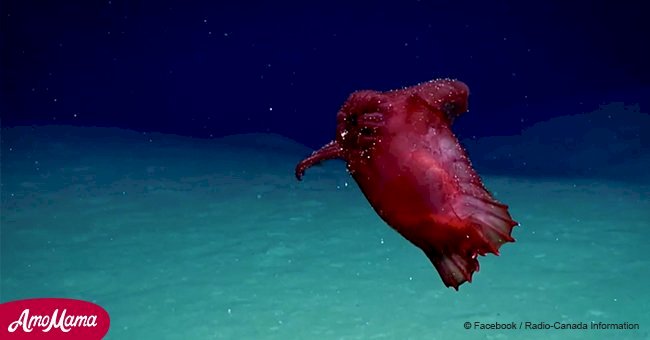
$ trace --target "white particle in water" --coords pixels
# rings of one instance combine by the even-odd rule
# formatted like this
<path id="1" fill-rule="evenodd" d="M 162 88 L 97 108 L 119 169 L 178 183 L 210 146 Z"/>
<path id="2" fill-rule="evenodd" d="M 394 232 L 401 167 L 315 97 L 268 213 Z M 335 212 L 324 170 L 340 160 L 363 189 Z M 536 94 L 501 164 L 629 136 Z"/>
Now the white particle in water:
<path id="1" fill-rule="evenodd" d="M 272 111 L 274 109 L 271 107 L 269 107 L 269 111 Z"/>
<path id="2" fill-rule="evenodd" d="M 230 308 L 228 308 L 227 311 L 228 314 L 232 314 L 230 313 L 232 312 Z"/>
<path id="3" fill-rule="evenodd" d="M 384 240 L 382 237 L 380 240 L 380 244 L 384 244 Z"/>

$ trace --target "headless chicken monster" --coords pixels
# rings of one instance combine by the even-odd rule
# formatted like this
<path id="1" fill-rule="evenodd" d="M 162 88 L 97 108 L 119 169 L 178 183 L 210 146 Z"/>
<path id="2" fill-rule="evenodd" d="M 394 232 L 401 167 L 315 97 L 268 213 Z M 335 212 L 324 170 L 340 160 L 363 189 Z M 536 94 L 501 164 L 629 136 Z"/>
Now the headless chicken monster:
<path id="1" fill-rule="evenodd" d="M 508 212 L 508 207 L 494 199 L 472 167 L 466 153 L 451 130 L 453 120 L 467 110 L 469 90 L 465 84 L 457 80 L 439 79 L 404 89 L 386 92 L 360 91 L 352 93 L 337 114 L 336 139 L 315 152 L 296 166 L 296 177 L 300 180 L 307 168 L 325 160 L 338 158 L 346 161 L 348 170 L 375 211 L 390 226 L 425 253 L 437 270 L 446 286 L 457 289 L 464 282 L 471 282 L 473 273 L 479 270 L 477 256 L 492 253 L 497 255 L 501 244 L 515 241 L 511 236 L 512 228 L 517 225 Z"/>

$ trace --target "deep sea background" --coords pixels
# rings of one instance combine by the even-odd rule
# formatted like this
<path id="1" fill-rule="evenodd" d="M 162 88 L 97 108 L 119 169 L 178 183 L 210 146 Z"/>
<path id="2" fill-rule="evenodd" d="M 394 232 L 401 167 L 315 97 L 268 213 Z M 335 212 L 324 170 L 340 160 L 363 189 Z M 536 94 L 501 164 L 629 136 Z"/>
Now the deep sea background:
<path id="1" fill-rule="evenodd" d="M 650 339 L 650 260 L 647 255 L 650 221 L 650 12 L 641 1 L 363 1 L 269 2 L 247 1 L 63 1 L 7 0 L 0 2 L 0 302 L 33 297 L 69 297 L 94 301 L 111 313 L 110 339 L 612 339 Z M 351 92 L 362 89 L 391 90 L 446 76 L 464 81 L 470 87 L 470 110 L 456 121 L 453 128 L 486 185 L 521 225 L 512 231 L 517 242 L 504 245 L 499 256 L 481 257 L 481 271 L 457 292 L 445 287 L 425 256 L 377 217 L 339 160 L 310 169 L 301 183 L 292 176 L 295 164 L 334 137 L 336 111 Z M 465 329 L 464 323 L 638 323 L 638 329 L 580 330 L 507 330 Z"/>

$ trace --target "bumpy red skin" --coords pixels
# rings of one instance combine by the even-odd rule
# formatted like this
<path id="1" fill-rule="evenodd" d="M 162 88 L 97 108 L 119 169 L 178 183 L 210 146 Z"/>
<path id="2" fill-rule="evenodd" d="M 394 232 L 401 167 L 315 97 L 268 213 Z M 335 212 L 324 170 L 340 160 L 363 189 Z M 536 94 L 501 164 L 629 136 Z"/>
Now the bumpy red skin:
<path id="1" fill-rule="evenodd" d="M 327 159 L 340 158 L 346 161 L 349 171 L 374 209 L 383 220 L 412 243 L 422 249 L 436 268 L 446 286 L 455 288 L 467 281 L 471 282 L 473 273 L 479 270 L 477 255 L 496 254 L 503 243 L 515 241 L 511 236 L 512 228 L 517 225 L 508 212 L 508 207 L 496 201 L 486 189 L 473 169 L 465 152 L 450 128 L 454 118 L 467 110 L 469 90 L 465 84 L 457 80 L 439 79 L 400 90 L 386 92 L 360 91 L 351 94 L 338 113 L 336 139 L 300 162 L 296 168 L 296 175 L 299 180 L 308 167 Z"/>

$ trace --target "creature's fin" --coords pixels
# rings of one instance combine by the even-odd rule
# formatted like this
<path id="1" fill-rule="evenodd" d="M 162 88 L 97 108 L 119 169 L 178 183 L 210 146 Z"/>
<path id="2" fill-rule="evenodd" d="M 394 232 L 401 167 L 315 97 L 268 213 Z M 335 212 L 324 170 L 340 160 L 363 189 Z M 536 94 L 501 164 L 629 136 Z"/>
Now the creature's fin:
<path id="1" fill-rule="evenodd" d="M 449 231 L 449 235 L 442 243 L 426 242 L 422 248 L 437 270 L 446 286 L 456 289 L 464 282 L 471 282 L 473 273 L 479 270 L 478 255 L 484 255 L 488 253 L 499 255 L 499 249 L 504 243 L 516 241 L 511 235 L 512 228 L 519 224 L 512 220 L 507 210 L 507 206 L 489 198 L 481 199 L 467 195 L 463 195 L 458 199 L 463 211 L 455 211 L 456 219 L 449 220 L 443 228 Z"/>
<path id="2" fill-rule="evenodd" d="M 437 252 L 425 251 L 425 253 L 429 258 L 437 270 L 443 281 L 447 287 L 453 287 L 456 291 L 460 285 L 465 282 L 471 282 L 473 273 L 479 271 L 479 263 L 475 256 L 462 255 L 458 253 L 453 253 L 438 255 Z"/>

